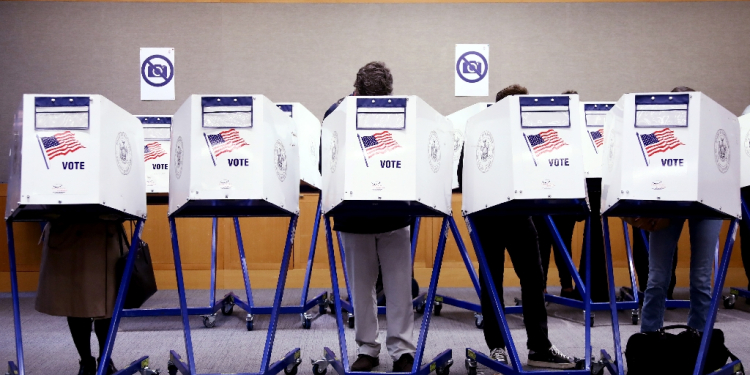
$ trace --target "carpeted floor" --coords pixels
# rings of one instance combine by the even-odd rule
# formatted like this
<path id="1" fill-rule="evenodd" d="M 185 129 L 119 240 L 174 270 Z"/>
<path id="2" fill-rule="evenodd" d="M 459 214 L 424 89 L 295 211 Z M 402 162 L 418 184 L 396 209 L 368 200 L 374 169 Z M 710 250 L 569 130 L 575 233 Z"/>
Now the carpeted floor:
<path id="1" fill-rule="evenodd" d="M 215 328 L 205 329 L 200 317 L 190 317 L 197 370 L 201 373 L 213 372 L 232 373 L 258 371 L 269 320 L 268 316 L 255 316 L 255 331 L 248 332 L 245 327 L 245 313 L 236 307 L 232 316 L 217 316 Z M 34 293 L 22 294 L 21 309 L 26 366 L 28 375 L 77 374 L 78 358 L 64 318 L 44 315 L 34 311 Z M 124 318 L 121 323 L 113 355 L 116 364 L 124 365 L 144 355 L 151 356 L 152 367 L 161 368 L 165 374 L 169 349 L 184 355 L 184 340 L 179 316 L 153 318 Z M 482 331 L 475 328 L 473 313 L 445 305 L 441 315 L 432 319 L 424 357 L 431 358 L 447 348 L 453 349 L 454 365 L 451 369 L 452 374 L 465 374 L 464 363 L 466 346 L 486 351 Z M 314 319 L 311 330 L 302 330 L 299 316 L 291 315 L 281 316 L 274 346 L 274 360 L 295 347 L 301 348 L 303 362 L 299 369 L 300 374 L 311 375 L 310 359 L 322 358 L 323 348 L 327 346 L 338 353 L 336 322 L 333 315 L 327 314 Z M 551 304 L 548 308 L 550 340 L 567 355 L 582 357 L 584 340 L 583 315 L 581 311 Z M 750 306 L 739 300 L 734 310 L 720 309 L 716 326 L 725 332 L 728 347 L 746 363 L 750 363 Z M 0 294 L 0 362 L 15 360 L 11 298 L 9 294 Z M 592 343 L 596 357 L 602 347 L 612 353 L 612 333 L 609 315 L 604 312 L 598 312 L 592 332 Z M 527 354 L 525 347 L 526 336 L 520 316 L 510 316 L 509 323 L 523 363 Z M 177 291 L 160 291 L 147 303 L 146 307 L 177 307 Z M 638 326 L 631 325 L 630 312 L 621 312 L 619 315 L 624 346 L 628 337 L 638 331 Z M 443 294 L 476 302 L 477 298 L 472 289 L 450 288 L 439 290 Z M 208 290 L 192 290 L 187 292 L 190 306 L 206 305 L 208 298 Z M 667 324 L 686 322 L 687 310 L 673 310 L 666 313 Z M 272 290 L 259 290 L 253 294 L 257 305 L 269 305 L 273 297 Z M 293 305 L 299 301 L 300 289 L 292 289 L 285 292 L 284 305 Z M 392 361 L 383 348 L 378 371 L 391 371 Z M 355 356 L 354 330 L 346 328 L 350 357 Z M 520 288 L 506 288 L 506 301 L 520 296 Z M 421 315 L 415 314 L 414 341 L 418 338 Z M 381 317 L 381 339 L 384 339 L 385 318 Z M 675 297 L 685 297 L 686 290 L 678 290 Z M 92 348 L 96 347 L 95 336 L 92 335 Z M 310 312 L 317 316 L 317 307 Z M 481 366 L 479 372 L 488 373 Z"/>

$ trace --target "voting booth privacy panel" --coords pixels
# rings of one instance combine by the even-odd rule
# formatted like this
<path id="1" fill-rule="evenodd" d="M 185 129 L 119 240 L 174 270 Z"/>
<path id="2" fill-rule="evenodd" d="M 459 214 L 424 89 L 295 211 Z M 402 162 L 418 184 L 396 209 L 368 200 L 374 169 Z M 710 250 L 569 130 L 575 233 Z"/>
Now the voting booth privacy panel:
<path id="1" fill-rule="evenodd" d="M 169 157 L 171 132 L 172 116 L 137 116 L 143 127 L 144 131 L 144 154 L 146 185 L 146 193 L 169 193 Z"/>
<path id="2" fill-rule="evenodd" d="M 582 142 L 582 146 L 584 166 L 584 173 L 586 178 L 602 178 L 602 172 L 601 166 L 604 141 L 604 125 L 606 116 L 609 110 L 614 106 L 615 102 L 580 102 L 580 112 L 581 128 L 583 137 Z"/>
<path id="3" fill-rule="evenodd" d="M 382 214 L 393 215 L 399 210 L 408 210 L 411 215 L 426 216 L 450 214 L 452 159 L 452 128 L 449 121 L 417 96 L 395 96 L 361 97 L 349 96 L 323 121 L 322 153 L 323 193 L 323 212 L 334 215 L 361 214 L 362 204 L 368 204 L 368 213 L 374 215 Z"/>
<path id="4" fill-rule="evenodd" d="M 489 102 L 480 102 L 467 107 L 446 116 L 448 120 L 452 123 L 454 136 L 453 153 L 453 165 L 452 188 L 459 188 L 457 171 L 462 148 L 463 148 L 465 139 L 465 130 L 468 119 L 495 103 Z"/>
<path id="5" fill-rule="evenodd" d="M 580 107 L 577 95 L 538 96 L 508 96 L 470 118 L 467 123 L 463 167 L 463 209 L 465 215 L 472 214 L 510 213 L 517 207 L 526 212 L 537 208 L 541 214 L 551 214 L 559 211 L 571 214 L 588 212 L 584 182 L 579 113 Z"/>
<path id="6" fill-rule="evenodd" d="M 611 216 L 647 216 L 651 214 L 666 214 L 662 211 L 667 207 L 674 216 L 736 217 L 741 217 L 740 200 L 740 162 L 743 152 L 740 148 L 740 129 L 737 117 L 704 94 L 697 92 L 685 93 L 636 93 L 623 95 L 612 110 L 607 113 L 604 131 L 606 135 L 604 147 L 602 194 L 602 213 Z"/>
<path id="7" fill-rule="evenodd" d="M 11 170 L 8 189 L 8 202 L 5 215 L 7 220 L 47 220 L 61 214 L 112 215 L 123 218 L 146 218 L 145 178 L 142 147 L 144 135 L 140 122 L 132 115 L 100 95 L 73 95 L 69 96 L 26 94 L 23 99 L 14 120 L 11 156 Z"/>
<path id="8" fill-rule="evenodd" d="M 255 216 L 286 216 L 299 213 L 299 167 L 298 140 L 295 122 L 267 98 L 261 95 L 231 96 L 211 96 L 191 95 L 173 117 L 169 174 L 169 216 L 216 216 L 220 211 L 229 216 L 248 216 L 251 212 Z"/>
<path id="9" fill-rule="evenodd" d="M 750 185 L 750 113 L 739 117 L 738 119 L 740 126 L 742 145 L 742 151 L 740 152 L 741 166 L 741 187 L 745 187 Z"/>
<path id="10" fill-rule="evenodd" d="M 322 185 L 322 180 L 319 168 L 321 125 L 320 121 L 314 114 L 301 104 L 293 102 L 288 103 L 284 102 L 276 102 L 277 107 L 292 118 L 296 125 L 297 129 L 297 136 L 299 140 L 299 158 L 300 180 L 315 188 L 320 189 Z"/>

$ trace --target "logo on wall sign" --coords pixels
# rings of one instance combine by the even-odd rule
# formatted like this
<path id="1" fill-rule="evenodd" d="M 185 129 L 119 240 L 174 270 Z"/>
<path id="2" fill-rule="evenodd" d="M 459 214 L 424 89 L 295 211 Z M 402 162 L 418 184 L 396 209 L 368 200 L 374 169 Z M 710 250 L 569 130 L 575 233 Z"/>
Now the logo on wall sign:
<path id="1" fill-rule="evenodd" d="M 283 143 L 279 140 L 277 140 L 274 147 L 274 159 L 275 167 L 278 179 L 282 182 L 284 181 L 287 175 L 287 158 L 285 150 Z"/>
<path id="2" fill-rule="evenodd" d="M 132 166 L 132 152 L 130 142 L 125 132 L 119 132 L 115 144 L 115 155 L 118 168 L 123 175 L 127 175 L 130 171 Z"/>
<path id="3" fill-rule="evenodd" d="M 429 162 L 431 169 L 433 173 L 437 173 L 440 168 L 440 162 L 441 154 L 439 140 L 438 136 L 436 131 L 431 131 L 428 142 Z"/>
<path id="4" fill-rule="evenodd" d="M 477 143 L 476 150 L 476 161 L 478 169 L 483 173 L 487 172 L 491 167 L 492 163 L 494 159 L 494 147 L 495 149 L 494 141 L 492 134 L 488 131 L 484 131 L 480 136 Z"/>
<path id="5" fill-rule="evenodd" d="M 181 136 L 179 136 L 175 144 L 174 153 L 175 175 L 177 179 L 180 179 L 183 165 L 184 150 L 183 146 L 183 142 Z"/>
<path id="6" fill-rule="evenodd" d="M 336 169 L 338 154 L 338 140 L 337 133 L 335 130 L 332 135 L 331 144 L 331 168 L 330 166 L 331 173 L 334 173 Z"/>
<path id="7" fill-rule="evenodd" d="M 723 129 L 719 129 L 716 134 L 715 138 L 714 147 L 714 151 L 715 161 L 718 168 L 721 173 L 726 173 L 729 167 L 730 163 L 730 153 L 729 142 L 728 137 L 726 133 Z"/>
<path id="8" fill-rule="evenodd" d="M 460 130 L 456 129 L 454 131 L 454 136 L 453 149 L 454 153 L 453 156 L 453 160 L 455 161 L 459 160 L 464 137 L 463 133 Z"/>
<path id="9" fill-rule="evenodd" d="M 474 51 L 469 51 L 460 56 L 456 65 L 456 70 L 460 78 L 467 83 L 475 83 L 480 81 L 485 78 L 488 70 L 488 64 L 486 58 L 481 53 Z"/>
<path id="10" fill-rule="evenodd" d="M 144 81 L 149 85 L 155 87 L 161 87 L 167 85 L 174 78 L 174 67 L 171 61 L 166 56 L 156 54 L 158 55 L 153 55 L 145 59 L 141 67 L 141 74 Z"/>

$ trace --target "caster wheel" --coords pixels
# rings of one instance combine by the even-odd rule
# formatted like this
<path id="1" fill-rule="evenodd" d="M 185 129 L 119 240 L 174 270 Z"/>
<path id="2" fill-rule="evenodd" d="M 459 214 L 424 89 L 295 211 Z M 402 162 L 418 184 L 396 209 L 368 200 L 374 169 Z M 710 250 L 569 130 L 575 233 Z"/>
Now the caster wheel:
<path id="1" fill-rule="evenodd" d="M 468 375 L 477 375 L 477 362 L 468 358 L 465 361 L 465 367 L 467 371 Z"/>
<path id="2" fill-rule="evenodd" d="M 221 311 L 223 315 L 227 316 L 232 314 L 233 312 L 234 302 L 230 301 L 223 301 Z"/>
<path id="3" fill-rule="evenodd" d="M 481 329 L 482 329 L 484 324 L 483 320 L 483 316 L 478 314 L 478 315 L 475 316 L 475 324 L 476 328 Z"/>
<path id="4" fill-rule="evenodd" d="M 514 298 L 515 307 L 516 306 L 522 306 L 522 300 L 518 298 Z"/>
<path id="5" fill-rule="evenodd" d="M 298 365 L 294 365 L 290 368 L 285 367 L 284 369 L 284 373 L 287 375 L 296 375 L 298 371 Z"/>
<path id="6" fill-rule="evenodd" d="M 252 331 L 253 329 L 253 321 L 246 321 L 246 325 L 247 331 Z"/>
<path id="7" fill-rule="evenodd" d="M 169 362 L 167 369 L 169 375 L 177 375 L 178 371 L 177 367 L 170 363 Z"/>
<path id="8" fill-rule="evenodd" d="M 733 309 L 735 305 L 736 301 L 736 296 L 732 295 L 731 295 L 723 298 L 723 304 L 726 310 L 727 309 Z"/>
<path id="9" fill-rule="evenodd" d="M 436 371 L 436 375 L 449 375 L 450 373 L 450 366 L 446 366 L 448 367 L 437 367 L 435 371 Z"/>
<path id="10" fill-rule="evenodd" d="M 595 323 L 595 317 L 594 313 L 591 313 L 590 321 L 590 325 L 588 326 L 593 327 L 594 327 Z"/>
<path id="11" fill-rule="evenodd" d="M 348 326 L 350 329 L 354 329 L 355 325 L 355 318 L 354 316 L 350 314 L 348 318 Z"/>
<path id="12" fill-rule="evenodd" d="M 310 329 L 311 327 L 311 320 L 308 318 L 304 318 L 302 324 L 302 328 L 305 329 Z"/>
<path id="13" fill-rule="evenodd" d="M 425 304 L 423 303 L 421 303 L 416 306 L 416 312 L 420 314 L 423 314 L 425 310 Z"/>
<path id="14" fill-rule="evenodd" d="M 436 316 L 440 316 L 443 304 L 437 301 L 434 307 L 434 313 Z"/>
<path id="15" fill-rule="evenodd" d="M 327 367 L 320 368 L 322 367 L 317 364 L 314 364 L 312 370 L 313 370 L 313 374 L 318 375 L 325 375 L 327 372 Z"/>
<path id="16" fill-rule="evenodd" d="M 215 327 L 215 316 L 203 316 L 203 323 L 206 328 L 211 328 Z"/>
<path id="17" fill-rule="evenodd" d="M 319 314 L 322 315 L 326 314 L 327 313 L 327 309 L 326 304 L 323 304 L 319 305 Z"/>
<path id="18" fill-rule="evenodd" d="M 637 310 L 634 310 L 632 313 L 631 317 L 631 321 L 633 325 L 638 325 L 639 321 L 639 314 Z"/>

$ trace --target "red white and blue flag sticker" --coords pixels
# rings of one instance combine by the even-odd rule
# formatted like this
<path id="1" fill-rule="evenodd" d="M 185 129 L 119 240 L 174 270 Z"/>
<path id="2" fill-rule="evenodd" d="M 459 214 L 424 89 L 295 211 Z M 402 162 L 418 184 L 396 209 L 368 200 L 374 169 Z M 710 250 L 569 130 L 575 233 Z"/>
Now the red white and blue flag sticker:
<path id="1" fill-rule="evenodd" d="M 361 136 L 361 141 L 364 148 L 367 158 L 371 158 L 376 155 L 385 153 L 401 147 L 392 137 L 392 134 L 388 131 L 385 131 L 373 134 L 372 136 Z"/>
<path id="2" fill-rule="evenodd" d="M 144 146 L 144 161 L 152 160 L 167 154 L 164 150 L 159 142 L 153 142 Z"/>
<path id="3" fill-rule="evenodd" d="M 567 145 L 562 138 L 560 138 L 556 130 L 552 129 L 537 134 L 532 134 L 527 136 L 524 134 L 535 157 L 537 157 L 545 153 L 551 152 Z"/>
<path id="4" fill-rule="evenodd" d="M 591 138 L 594 143 L 595 147 L 598 148 L 602 146 L 604 141 L 604 129 L 598 129 L 600 130 L 593 131 L 589 131 Z"/>
<path id="5" fill-rule="evenodd" d="M 209 145 L 214 156 L 218 157 L 218 156 L 249 145 L 240 135 L 236 129 L 228 129 L 230 130 L 223 131 L 217 134 L 206 135 Z"/>
<path id="6" fill-rule="evenodd" d="M 70 131 L 65 131 L 65 132 L 54 134 L 53 136 L 45 137 L 41 137 L 40 140 L 47 158 L 47 159 L 51 160 L 56 157 L 66 155 L 85 148 L 76 138 L 74 133 Z"/>
<path id="7" fill-rule="evenodd" d="M 666 128 L 665 129 L 659 130 L 652 133 L 642 134 L 638 134 L 642 144 L 642 149 L 649 158 L 655 154 L 671 150 L 685 144 L 675 137 L 673 130 Z"/>

